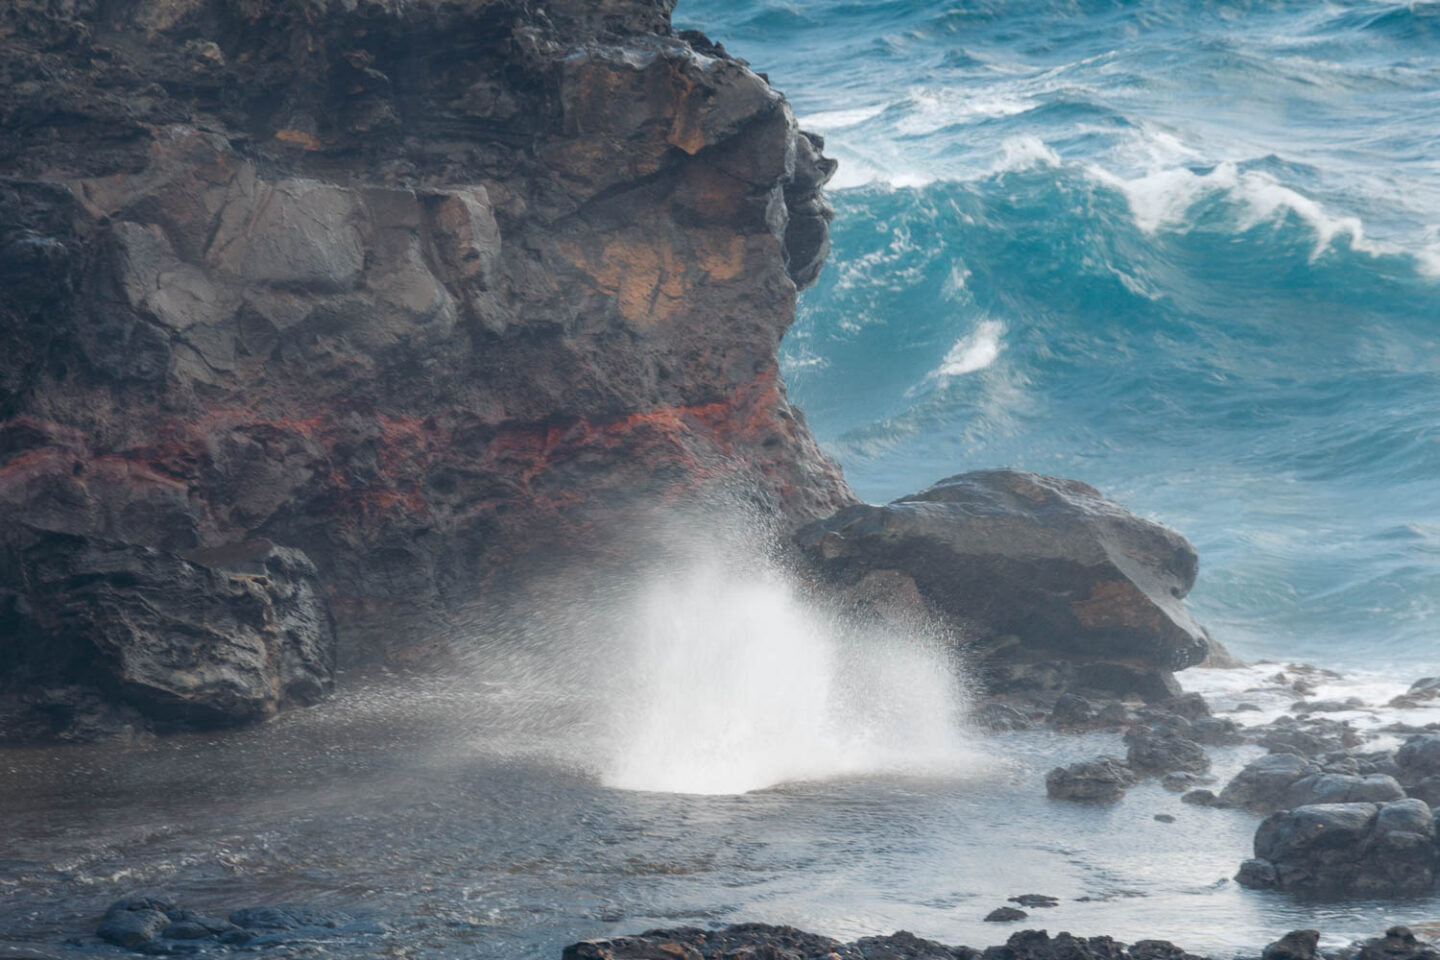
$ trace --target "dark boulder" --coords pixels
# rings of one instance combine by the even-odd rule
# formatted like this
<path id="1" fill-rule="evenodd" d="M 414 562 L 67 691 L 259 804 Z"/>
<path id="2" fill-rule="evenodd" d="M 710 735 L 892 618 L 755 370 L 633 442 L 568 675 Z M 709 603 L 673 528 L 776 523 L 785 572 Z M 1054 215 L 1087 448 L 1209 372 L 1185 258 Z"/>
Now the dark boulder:
<path id="1" fill-rule="evenodd" d="M 1177 772 L 1204 774 L 1208 772 L 1211 766 L 1210 758 L 1201 745 L 1185 737 L 1155 733 L 1147 729 L 1140 728 L 1125 735 L 1128 744 L 1127 761 L 1132 769 L 1143 773 L 1158 774 Z"/>
<path id="2" fill-rule="evenodd" d="M 1437 864 L 1436 829 L 1430 809 L 1422 801 L 1407 799 L 1384 804 L 1370 803 L 1321 804 L 1273 814 L 1260 825 L 1254 840 L 1255 858 L 1243 865 L 1237 879 L 1242 885 L 1258 888 L 1277 888 L 1302 894 L 1324 896 L 1407 896 L 1428 893 L 1433 889 Z"/>
<path id="3" fill-rule="evenodd" d="M 1288 933 L 1279 940 L 1267 945 L 1263 950 L 1261 960 L 1324 960 L 1318 950 L 1320 933 L 1316 930 L 1296 930 Z"/>
<path id="4" fill-rule="evenodd" d="M 990 912 L 984 917 L 984 922 L 1017 922 L 1028 918 L 1028 912 L 1014 907 L 1002 906 Z"/>
<path id="5" fill-rule="evenodd" d="M 1013 934 L 1004 945 L 989 947 L 983 953 L 984 960 L 1125 960 L 1127 955 L 1122 944 L 1107 936 L 1083 938 L 1063 932 L 1051 938 L 1045 930 L 1025 930 Z"/>
<path id="6" fill-rule="evenodd" d="M 1291 786 L 1303 778 L 1320 774 L 1320 765 L 1295 754 L 1268 754 L 1248 763 L 1221 791 L 1220 798 L 1225 804 L 1261 813 L 1267 813 L 1282 809 Z"/>
<path id="7" fill-rule="evenodd" d="M 335 628 L 313 564 L 299 551 L 262 542 L 183 557 L 177 553 L 97 538 L 13 527 L 8 535 L 11 562 L 0 565 L 0 586 L 25 597 L 10 607 L 0 638 L 0 689 L 35 713 L 19 729 L 21 739 L 39 734 L 74 737 L 77 713 L 90 720 L 86 697 L 124 704 L 145 722 L 162 729 L 179 726 L 221 726 L 266 718 L 284 707 L 314 703 L 332 689 L 335 658 Z M 67 680 L 70 700 L 36 701 L 36 690 Z"/>
<path id="8" fill-rule="evenodd" d="M 1196 552 L 1180 534 L 1130 513 L 1084 483 L 1010 470 L 965 473 L 883 506 L 855 505 L 801 529 L 796 539 L 815 568 L 833 582 L 852 586 L 879 569 L 899 571 L 911 577 L 930 608 L 969 626 L 976 636 L 970 650 L 994 688 L 1019 688 L 1029 684 L 1167 700 L 1180 693 L 1169 673 L 1201 662 L 1207 651 L 1207 638 L 1183 605 L 1198 570 Z"/>
<path id="9" fill-rule="evenodd" d="M 1135 773 L 1124 762 L 1112 757 L 1100 757 L 1094 760 L 1074 763 L 1062 768 L 1052 769 L 1045 777 L 1047 796 L 1051 799 L 1084 802 L 1113 802 L 1123 798 L 1126 789 L 1138 781 Z"/>
<path id="10" fill-rule="evenodd" d="M 1091 723 L 1097 719 L 1097 710 L 1091 701 L 1072 693 L 1067 693 L 1059 697 L 1052 709 L 1049 720 L 1052 725 L 1061 728 L 1078 728 Z"/>
<path id="11" fill-rule="evenodd" d="M 1410 735 L 1395 754 L 1395 761 L 1398 771 L 1397 779 L 1406 786 L 1420 783 L 1430 777 L 1440 776 L 1440 735 L 1434 734 Z"/>
<path id="12" fill-rule="evenodd" d="M 1221 809 L 1228 809 L 1231 805 L 1217 796 L 1209 789 L 1200 788 L 1187 791 L 1181 797 L 1181 801 L 1186 804 Z"/>
<path id="13" fill-rule="evenodd" d="M 1440 960 L 1440 950 L 1428 943 L 1420 941 L 1410 928 L 1403 926 L 1389 928 L 1383 937 L 1377 937 L 1363 942 L 1349 960 Z"/>

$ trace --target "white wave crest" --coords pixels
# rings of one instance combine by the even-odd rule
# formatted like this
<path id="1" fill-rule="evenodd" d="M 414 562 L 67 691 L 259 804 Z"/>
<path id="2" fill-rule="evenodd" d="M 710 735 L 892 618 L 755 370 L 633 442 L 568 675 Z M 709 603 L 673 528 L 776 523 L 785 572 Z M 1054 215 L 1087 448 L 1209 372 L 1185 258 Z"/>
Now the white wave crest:
<path id="1" fill-rule="evenodd" d="M 941 364 L 932 374 L 932 378 L 964 375 L 987 368 L 998 358 L 1003 348 L 1002 338 L 1005 332 L 1005 325 L 999 321 L 987 319 L 980 322 L 974 331 L 957 341 L 946 354 Z"/>

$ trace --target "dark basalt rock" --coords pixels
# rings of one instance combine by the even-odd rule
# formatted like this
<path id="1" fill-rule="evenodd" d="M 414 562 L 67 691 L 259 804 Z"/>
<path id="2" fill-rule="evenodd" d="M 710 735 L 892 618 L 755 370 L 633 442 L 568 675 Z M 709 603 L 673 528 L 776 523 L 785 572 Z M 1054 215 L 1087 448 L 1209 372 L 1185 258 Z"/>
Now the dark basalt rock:
<path id="1" fill-rule="evenodd" d="M 788 528 L 855 501 L 785 395 L 776 357 L 800 288 L 813 282 L 827 252 L 830 209 L 820 190 L 835 168 L 767 81 L 695 32 L 673 35 L 667 0 L 438 0 L 301 3 L 290 0 L 136 0 L 119 5 L 38 0 L 0 7 L 0 522 L 175 555 L 263 537 L 305 552 L 332 601 L 345 662 L 442 654 L 438 629 L 522 565 L 611 547 L 595 518 L 638 515 L 714 484 Z M 25 584 L 0 596 L 0 616 L 23 616 L 34 600 Z"/>
<path id="2" fill-rule="evenodd" d="M 1440 951 L 1430 944 L 1419 941 L 1411 929 L 1403 926 L 1396 926 L 1387 930 L 1384 936 L 1365 941 L 1349 960 L 1440 960 Z"/>
<path id="3" fill-rule="evenodd" d="M 1094 760 L 1079 762 L 1051 770 L 1045 777 L 1047 796 L 1051 799 L 1085 802 L 1114 802 L 1122 798 L 1126 789 L 1136 783 L 1138 779 L 1134 771 L 1122 761 L 1112 757 L 1100 757 Z"/>
<path id="4" fill-rule="evenodd" d="M 1182 603 L 1199 568 L 1194 550 L 1180 534 L 1131 514 L 1084 483 L 1010 470 L 961 474 L 884 506 L 855 505 L 800 530 L 796 539 L 815 568 L 834 583 L 857 584 L 874 571 L 893 570 L 911 577 L 932 610 L 968 625 L 975 637 L 970 651 L 996 690 L 1034 686 L 1139 694 L 1149 700 L 1167 700 L 1180 693 L 1169 673 L 1201 662 L 1207 652 L 1206 636 Z"/>
<path id="5" fill-rule="evenodd" d="M 1291 787 L 1300 780 L 1320 773 L 1320 765 L 1296 754 L 1268 754 L 1246 765 L 1222 790 L 1219 798 L 1228 805 L 1241 807 L 1258 813 L 1268 813 L 1285 808 L 1285 800 Z"/>
<path id="6" fill-rule="evenodd" d="M 1397 778 L 1402 784 L 1409 785 L 1419 784 L 1429 778 L 1440 776 L 1440 735 L 1432 734 L 1421 734 L 1408 737 L 1396 753 L 1394 759 L 1398 773 Z"/>
<path id="7" fill-rule="evenodd" d="M 1172 772 L 1207 773 L 1212 765 L 1210 759 L 1200 744 L 1181 736 L 1154 733 L 1144 727 L 1128 732 L 1125 739 L 1128 744 L 1127 763 L 1133 770 L 1153 774 L 1160 774 Z"/>
<path id="8" fill-rule="evenodd" d="M 1316 930 L 1296 930 L 1288 933 L 1280 939 L 1266 946 L 1261 954 L 1261 960 L 1323 960 L 1318 948 L 1320 933 Z"/>
<path id="9" fill-rule="evenodd" d="M 1428 806 L 1419 800 L 1407 799 L 1384 804 L 1358 803 L 1312 805 L 1273 814 L 1260 825 L 1254 840 L 1255 859 L 1245 862 L 1236 878 L 1242 885 L 1258 888 L 1277 888 L 1302 894 L 1324 896 L 1400 896 L 1425 894 L 1433 889 L 1438 858 L 1434 819 Z"/>
<path id="10" fill-rule="evenodd" d="M 985 922 L 1003 923 L 1014 922 L 1027 919 L 1029 915 L 1026 911 L 1017 908 L 1002 906 L 992 911 L 983 918 Z"/>
<path id="11" fill-rule="evenodd" d="M 314 703 L 333 687 L 336 631 L 313 565 L 300 551 L 258 541 L 226 551 L 192 554 L 194 561 L 161 549 L 19 527 L 5 534 L 8 562 L 0 566 L 0 588 L 15 598 L 0 620 L 0 699 L 6 719 L 0 739 L 98 738 L 128 727 L 222 726 L 262 719 L 287 706 Z M 111 717 L 103 712 L 110 703 L 125 705 Z"/>

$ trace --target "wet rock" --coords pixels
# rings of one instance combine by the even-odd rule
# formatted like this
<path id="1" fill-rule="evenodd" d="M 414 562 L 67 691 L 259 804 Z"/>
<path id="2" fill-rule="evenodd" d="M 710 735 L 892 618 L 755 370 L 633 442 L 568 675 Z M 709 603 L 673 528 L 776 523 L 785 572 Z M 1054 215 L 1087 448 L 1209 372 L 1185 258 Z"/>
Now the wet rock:
<path id="1" fill-rule="evenodd" d="M 1321 769 L 1318 764 L 1301 756 L 1286 753 L 1263 756 L 1246 765 L 1222 790 L 1220 798 L 1224 803 L 1260 813 L 1268 813 L 1284 808 L 1289 788 L 1302 778 L 1319 774 Z"/>
<path id="2" fill-rule="evenodd" d="M 1297 702 L 1291 706 L 1291 712 L 1301 716 L 1316 713 L 1341 712 L 1360 709 L 1365 706 L 1364 702 L 1355 696 L 1344 700 L 1317 700 Z"/>
<path id="3" fill-rule="evenodd" d="M 1132 960 L 1201 960 L 1197 956 L 1186 951 L 1171 942 L 1163 940 L 1148 939 L 1138 941 L 1131 945 L 1128 952 Z"/>
<path id="4" fill-rule="evenodd" d="M 1019 689 L 1028 685 L 1073 691 L 1100 690 L 1117 697 L 1135 693 L 1152 700 L 1168 700 L 1179 693 L 1169 672 L 1198 663 L 1206 654 L 1206 636 L 1184 608 L 1183 599 L 1195 579 L 1197 563 L 1193 548 L 1175 532 L 1132 515 L 1083 483 L 1009 470 L 962 474 L 884 506 L 855 505 L 799 531 L 797 541 L 815 568 L 835 584 L 856 584 L 874 570 L 896 570 L 911 576 L 931 609 L 968 624 L 977 635 L 968 647 L 993 689 Z"/>
<path id="5" fill-rule="evenodd" d="M 1153 819 L 1158 822 L 1168 824 L 1176 822 L 1176 819 L 1173 815 L 1161 813 L 1154 815 Z"/>
<path id="6" fill-rule="evenodd" d="M 1062 768 L 1055 768 L 1046 775 L 1047 796 L 1052 799 L 1082 802 L 1114 802 L 1122 798 L 1126 789 L 1138 781 L 1135 773 L 1124 762 L 1112 757 L 1101 757 L 1094 760 L 1074 763 Z"/>
<path id="7" fill-rule="evenodd" d="M 1184 737 L 1169 735 L 1158 735 L 1143 728 L 1127 734 L 1126 739 L 1128 743 L 1127 762 L 1132 769 L 1140 772 L 1156 774 L 1180 771 L 1198 774 L 1207 773 L 1211 766 L 1210 758 L 1199 744 Z"/>
<path id="8" fill-rule="evenodd" d="M 1028 918 L 1028 913 L 1020 909 L 1009 907 L 999 907 L 991 912 L 984 918 L 984 922 L 1015 922 Z"/>
<path id="9" fill-rule="evenodd" d="M 1273 814 L 1260 825 L 1254 840 L 1255 858 L 1243 865 L 1237 879 L 1244 886 L 1281 889 L 1310 895 L 1403 896 L 1428 893 L 1434 886 L 1437 857 L 1435 822 L 1430 810 L 1422 801 L 1407 799 L 1386 804 L 1360 803 L 1313 805 Z"/>
<path id="10" fill-rule="evenodd" d="M 1047 895 L 1035 894 L 1025 894 L 1008 898 L 1009 902 L 1015 903 L 1023 907 L 1040 908 L 1049 908 L 1058 906 L 1060 902 L 1058 898 Z"/>
<path id="11" fill-rule="evenodd" d="M 1043 930 L 1025 930 L 1012 935 L 1005 945 L 987 948 L 983 954 L 984 960 L 1122 960 L 1126 956 L 1123 945 L 1109 937 L 1102 936 L 1081 938 L 1063 932 L 1052 938 Z"/>
<path id="12" fill-rule="evenodd" d="M 887 936 L 864 937 L 854 942 L 851 948 L 857 956 L 857 960 L 976 960 L 963 948 L 952 948 L 940 943 L 918 937 L 906 930 Z"/>
<path id="13" fill-rule="evenodd" d="M 1266 728 L 1252 729 L 1258 743 L 1274 753 L 1289 753 L 1306 757 L 1317 757 L 1346 751 L 1360 745 L 1363 739 L 1348 721 L 1337 721 L 1320 717 L 1297 718 L 1285 716 L 1279 718 Z"/>
<path id="14" fill-rule="evenodd" d="M 172 914 L 177 914 L 177 909 L 172 902 L 150 898 L 136 898 L 118 901 L 108 908 L 96 934 L 107 942 L 121 947 L 134 948 L 157 937 L 161 931 L 172 923 Z"/>
<path id="15" fill-rule="evenodd" d="M 642 935 L 603 940 L 585 941 L 567 946 L 562 953 L 562 960 L 715 960 L 722 957 L 767 956 L 779 958 L 840 956 L 847 960 L 866 960 L 852 947 L 830 938 L 807 933 L 791 927 L 760 924 L 738 924 L 718 930 L 683 928 L 650 931 Z M 884 945 L 875 943 L 877 956 L 884 957 Z M 889 938 L 874 938 L 882 942 Z"/>
<path id="16" fill-rule="evenodd" d="M 1398 773 L 1397 777 L 1403 785 L 1418 784 L 1428 778 L 1440 775 L 1440 735 L 1432 734 L 1419 734 L 1406 739 L 1394 756 Z"/>
<path id="17" fill-rule="evenodd" d="M 1126 724 L 1131 720 L 1129 712 L 1123 702 L 1113 701 L 1104 705 L 1097 713 L 1095 718 L 1097 723 L 1109 727 L 1121 726 Z"/>
<path id="18" fill-rule="evenodd" d="M 1201 785 L 1215 782 L 1215 778 L 1211 776 L 1181 771 L 1166 774 L 1161 780 L 1163 788 L 1171 792 L 1182 793 L 1193 790 Z"/>
<path id="19" fill-rule="evenodd" d="M 1048 720 L 1051 724 L 1060 728 L 1074 728 L 1084 726 L 1095 720 L 1097 712 L 1095 706 L 1091 701 L 1071 693 L 1065 693 L 1057 700 Z"/>
<path id="20" fill-rule="evenodd" d="M 1394 778 L 1383 775 L 1373 775 L 1365 776 L 1322 773 L 1303 777 L 1286 790 L 1281 807 L 1288 808 L 1317 804 L 1365 802 L 1378 802 L 1383 803 L 1404 798 L 1407 793 Z"/>
<path id="21" fill-rule="evenodd" d="M 1433 700 L 1440 696 L 1440 677 L 1428 677 L 1416 681 L 1406 692 L 1394 698 L 1389 702 L 1389 706 L 1397 708 L 1413 708 Z"/>
<path id="22" fill-rule="evenodd" d="M 291 903 L 234 910 L 228 921 L 175 905 L 174 901 L 152 898 L 132 898 L 116 902 L 108 909 L 96 935 L 110 943 L 149 955 L 167 956 L 205 954 L 230 949 L 251 951 L 291 945 L 323 942 L 341 949 L 345 944 L 357 946 L 372 938 L 393 932 L 389 925 L 373 918 Z"/>
<path id="23" fill-rule="evenodd" d="M 336 639 L 333 618 L 312 564 L 300 551 L 258 541 L 225 557 L 195 554 L 195 562 L 172 552 L 89 537 L 12 527 L 8 539 L 15 564 L 0 571 L 0 584 L 26 593 L 25 605 L 11 612 L 8 631 L 0 639 L 0 689 L 67 680 L 75 685 L 76 710 L 50 704 L 48 737 L 73 736 L 75 714 L 87 695 L 122 702 L 156 727 L 229 725 L 268 717 L 284 707 L 314 703 L 333 687 Z"/>
<path id="24" fill-rule="evenodd" d="M 1319 934 L 1318 930 L 1296 930 L 1288 933 L 1280 939 L 1266 946 L 1263 950 L 1261 960 L 1324 960 L 1318 950 Z"/>
<path id="25" fill-rule="evenodd" d="M 1420 941 L 1409 927 L 1397 926 L 1388 929 L 1383 937 L 1373 938 L 1362 943 L 1359 949 L 1349 960 L 1440 960 L 1440 951 L 1431 944 Z"/>
<path id="26" fill-rule="evenodd" d="M 1200 788 L 1184 793 L 1181 798 L 1181 802 L 1193 805 L 1221 809 L 1228 808 L 1232 805 L 1214 794 L 1211 790 Z"/>

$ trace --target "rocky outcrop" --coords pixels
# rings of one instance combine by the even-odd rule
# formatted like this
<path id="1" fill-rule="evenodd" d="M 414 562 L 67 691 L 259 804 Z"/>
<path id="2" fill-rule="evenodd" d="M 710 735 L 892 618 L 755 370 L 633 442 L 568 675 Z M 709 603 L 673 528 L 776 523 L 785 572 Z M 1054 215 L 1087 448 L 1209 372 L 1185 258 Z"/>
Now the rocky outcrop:
<path id="1" fill-rule="evenodd" d="M 0 740 L 91 739 L 122 731 L 227 725 L 262 719 L 289 705 L 313 703 L 333 688 L 336 632 L 313 565 L 301 552 L 259 540 L 223 551 L 196 551 L 187 558 L 151 547 L 26 528 L 6 532 L 4 560 L 0 568 L 0 688 L 11 692 L 0 696 Z"/>
<path id="2" fill-rule="evenodd" d="M 1273 814 L 1260 825 L 1254 840 L 1255 858 L 1244 862 L 1236 879 L 1244 886 L 1261 889 L 1274 888 L 1315 896 L 1409 896 L 1429 893 L 1434 887 L 1440 852 L 1437 848 L 1435 822 L 1429 807 L 1420 800 L 1406 799 L 1387 803 L 1342 803 L 1311 805 Z"/>
<path id="3" fill-rule="evenodd" d="M 963 473 L 884 506 L 854 505 L 798 531 L 797 540 L 810 562 L 830 582 L 861 591 L 875 576 L 906 578 L 930 610 L 959 624 L 992 689 L 1061 688 L 1139 695 L 1148 700 L 1164 700 L 1180 692 L 1170 672 L 1200 663 L 1207 654 L 1207 636 L 1182 603 L 1197 576 L 1198 562 L 1194 548 L 1178 533 L 1134 515 L 1083 483 L 1010 470 Z"/>
<path id="4" fill-rule="evenodd" d="M 714 960 L 721 958 L 764 957 L 776 960 L 1010 960 L 1200 960 L 1167 940 L 1142 940 L 1128 946 L 1107 936 L 1076 937 L 1064 932 L 1052 937 L 1044 930 L 1024 930 L 1011 935 L 1005 944 L 981 949 L 964 946 L 947 946 L 903 931 L 892 935 L 867 937 L 848 944 L 789 928 L 757 924 L 741 924 L 715 931 L 690 928 L 651 931 L 638 936 L 578 942 L 563 951 L 564 960 Z"/>
<path id="5" fill-rule="evenodd" d="M 596 542 L 596 517 L 651 508 L 719 486 L 787 525 L 820 518 L 854 499 L 786 399 L 775 356 L 801 288 L 813 281 L 827 253 L 829 208 L 819 190 L 835 168 L 765 80 L 699 34 L 671 32 L 668 0 L 416 0 L 146 0 L 116 5 L 83 0 L 29 0 L 0 12 L 0 523 L 177 556 L 266 537 L 313 560 L 339 624 L 345 661 L 422 654 L 436 643 L 433 618 L 476 600 L 520 555 L 581 554 Z"/>

